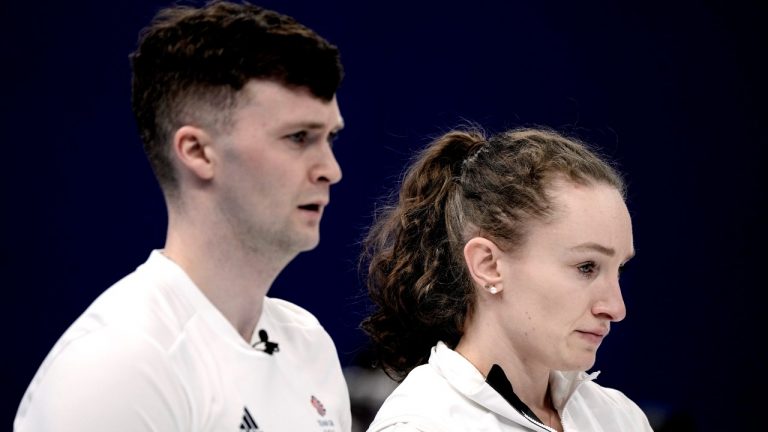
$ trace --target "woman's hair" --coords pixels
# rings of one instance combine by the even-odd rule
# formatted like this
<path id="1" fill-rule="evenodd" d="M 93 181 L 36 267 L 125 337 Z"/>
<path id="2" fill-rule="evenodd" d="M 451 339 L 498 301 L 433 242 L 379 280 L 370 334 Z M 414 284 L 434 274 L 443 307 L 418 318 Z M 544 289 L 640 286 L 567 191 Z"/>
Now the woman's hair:
<path id="1" fill-rule="evenodd" d="M 427 361 L 431 347 L 441 340 L 453 349 L 460 339 L 465 319 L 474 304 L 474 287 L 463 258 L 463 249 L 467 240 L 478 235 L 491 239 L 505 251 L 511 251 L 521 246 L 526 237 L 526 230 L 531 220 L 544 220 L 552 214 L 552 199 L 548 192 L 554 179 L 561 178 L 580 184 L 603 183 L 614 187 L 624 194 L 624 183 L 616 170 L 583 144 L 549 130 L 533 129 L 517 129 L 486 138 L 482 132 L 473 129 L 452 131 L 436 139 L 423 150 L 408 169 L 401 184 L 398 202 L 379 213 L 366 239 L 363 262 L 368 264 L 367 288 L 376 309 L 362 324 L 362 328 L 371 338 L 382 367 L 391 377 L 400 380 L 413 368 Z"/>

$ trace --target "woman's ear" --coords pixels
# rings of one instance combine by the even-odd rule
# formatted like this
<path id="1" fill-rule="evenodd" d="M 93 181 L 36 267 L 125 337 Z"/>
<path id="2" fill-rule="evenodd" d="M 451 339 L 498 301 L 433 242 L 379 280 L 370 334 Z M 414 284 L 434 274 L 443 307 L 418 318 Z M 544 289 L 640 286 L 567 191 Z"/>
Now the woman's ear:
<path id="1" fill-rule="evenodd" d="M 180 168 L 187 171 L 199 180 L 209 180 L 213 177 L 214 171 L 214 153 L 211 145 L 212 139 L 209 133 L 203 129 L 195 126 L 185 125 L 178 129 L 174 135 L 172 145 L 173 151 L 180 163 Z"/>
<path id="2" fill-rule="evenodd" d="M 499 292 L 503 289 L 501 275 L 499 271 L 499 259 L 502 252 L 495 243 L 483 237 L 474 237 L 467 242 L 464 248 L 464 257 L 471 277 L 475 283 L 484 288 L 493 295 Z"/>

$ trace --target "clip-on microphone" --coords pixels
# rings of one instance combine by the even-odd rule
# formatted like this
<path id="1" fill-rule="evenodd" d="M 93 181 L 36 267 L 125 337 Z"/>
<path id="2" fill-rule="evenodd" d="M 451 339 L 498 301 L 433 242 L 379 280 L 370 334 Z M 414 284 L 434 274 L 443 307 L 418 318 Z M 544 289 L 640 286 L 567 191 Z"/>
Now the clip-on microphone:
<path id="1" fill-rule="evenodd" d="M 278 343 L 269 341 L 268 336 L 266 331 L 262 329 L 258 332 L 260 340 L 252 345 L 254 348 L 263 350 L 265 352 L 270 355 L 274 355 L 272 354 L 279 351 Z M 264 348 L 259 348 L 257 347 L 262 344 L 264 344 Z"/>

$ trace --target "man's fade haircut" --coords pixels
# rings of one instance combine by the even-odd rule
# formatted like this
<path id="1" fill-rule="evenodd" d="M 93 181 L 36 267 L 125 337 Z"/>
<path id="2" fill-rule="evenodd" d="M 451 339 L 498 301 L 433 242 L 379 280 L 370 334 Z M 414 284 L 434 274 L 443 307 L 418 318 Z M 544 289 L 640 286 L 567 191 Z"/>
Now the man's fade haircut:
<path id="1" fill-rule="evenodd" d="M 186 124 L 224 128 L 228 127 L 233 109 L 238 105 L 238 92 L 252 79 L 270 80 L 292 88 L 306 88 L 316 97 L 325 101 L 332 100 L 343 76 L 338 49 L 313 31 L 288 16 L 247 3 L 239 4 L 226 1 L 212 1 L 202 7 L 174 6 L 159 11 L 151 22 L 140 34 L 137 49 L 130 56 L 132 67 L 132 107 L 147 156 L 164 193 L 174 195 L 178 188 L 178 180 L 172 164 L 170 140 L 177 129 Z"/>

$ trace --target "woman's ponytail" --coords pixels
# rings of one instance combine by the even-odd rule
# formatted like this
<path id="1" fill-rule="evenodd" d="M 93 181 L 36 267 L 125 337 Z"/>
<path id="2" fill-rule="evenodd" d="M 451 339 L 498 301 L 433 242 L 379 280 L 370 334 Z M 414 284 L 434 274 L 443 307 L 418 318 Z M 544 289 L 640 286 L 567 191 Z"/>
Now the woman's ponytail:
<path id="1" fill-rule="evenodd" d="M 361 324 L 373 341 L 384 369 L 392 378 L 401 379 L 414 367 L 427 361 L 431 347 L 441 340 L 453 347 L 458 341 L 464 318 L 473 298 L 471 285 L 461 258 L 460 229 L 462 192 L 458 183 L 464 161 L 486 141 L 481 133 L 473 131 L 463 132 L 454 131 L 447 133 L 430 144 L 417 158 L 406 173 L 402 182 L 398 202 L 380 213 L 365 242 L 368 270 L 367 288 L 377 310 Z"/>

